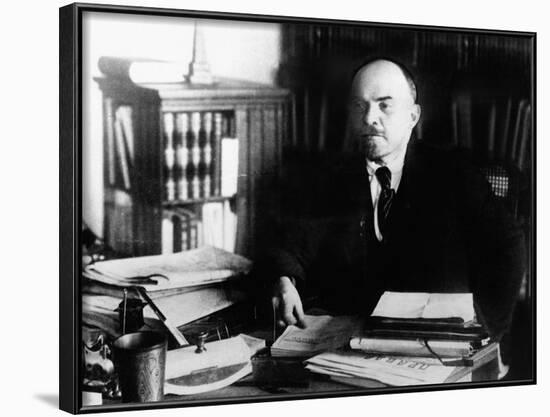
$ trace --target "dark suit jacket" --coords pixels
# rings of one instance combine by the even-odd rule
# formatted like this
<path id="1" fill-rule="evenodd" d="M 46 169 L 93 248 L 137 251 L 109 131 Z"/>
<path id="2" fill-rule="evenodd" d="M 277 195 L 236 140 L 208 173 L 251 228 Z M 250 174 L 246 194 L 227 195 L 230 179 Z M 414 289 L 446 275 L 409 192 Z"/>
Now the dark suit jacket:
<path id="1" fill-rule="evenodd" d="M 364 159 L 358 157 L 342 158 L 315 173 L 316 179 L 307 184 L 309 209 L 286 221 L 284 227 L 274 229 L 273 245 L 257 263 L 256 272 L 267 284 L 283 274 L 295 278 L 301 295 L 317 295 L 324 306 L 336 312 L 370 314 L 383 291 L 473 292 L 478 316 L 495 339 L 499 339 L 509 325 L 522 277 L 524 252 L 522 235 L 511 216 L 496 201 L 486 180 L 474 167 L 455 154 L 410 144 L 407 153 L 401 182 L 393 202 L 383 243 L 378 242 L 374 234 L 373 211 L 367 172 Z M 303 194 L 295 193 L 293 200 L 296 204 Z"/>

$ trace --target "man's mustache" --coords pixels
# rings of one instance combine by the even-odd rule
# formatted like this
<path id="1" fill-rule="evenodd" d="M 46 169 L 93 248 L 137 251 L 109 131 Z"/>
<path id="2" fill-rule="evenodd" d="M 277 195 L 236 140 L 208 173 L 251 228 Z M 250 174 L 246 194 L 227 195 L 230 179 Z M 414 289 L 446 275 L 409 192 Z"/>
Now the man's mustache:
<path id="1" fill-rule="evenodd" d="M 374 128 L 369 128 L 371 129 L 367 129 L 360 134 L 363 136 L 384 136 L 384 132 L 382 131 L 380 131 Z"/>

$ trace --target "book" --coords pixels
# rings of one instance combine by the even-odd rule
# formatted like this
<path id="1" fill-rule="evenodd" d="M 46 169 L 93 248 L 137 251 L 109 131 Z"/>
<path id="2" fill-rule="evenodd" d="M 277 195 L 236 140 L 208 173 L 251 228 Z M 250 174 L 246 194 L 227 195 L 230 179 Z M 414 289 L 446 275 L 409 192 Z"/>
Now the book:
<path id="1" fill-rule="evenodd" d="M 221 141 L 221 195 L 224 196 L 230 197 L 237 193 L 238 179 L 239 146 L 239 141 L 234 138 L 223 138 Z"/>
<path id="2" fill-rule="evenodd" d="M 187 72 L 187 65 L 183 62 L 173 62 L 161 60 L 155 60 L 139 58 L 130 58 L 108 57 L 100 57 L 98 64 L 100 71 L 104 74 L 114 78 L 129 79 L 135 83 L 161 83 L 180 82 L 184 80 L 184 76 Z"/>
<path id="3" fill-rule="evenodd" d="M 114 129 L 114 140 L 116 147 L 116 154 L 118 158 L 118 162 L 117 166 L 120 171 L 123 183 L 124 189 L 129 190 L 131 187 L 131 172 L 132 168 L 131 166 L 132 162 L 128 151 L 127 134 L 124 130 L 124 125 L 121 120 L 121 117 L 124 117 L 124 113 L 119 111 L 115 112 Z"/>
<path id="4" fill-rule="evenodd" d="M 349 316 L 335 316 L 323 315 L 317 316 L 309 315 L 305 315 L 306 328 L 302 329 L 293 325 L 288 326 L 283 333 L 274 343 L 271 348 L 271 355 L 275 357 L 309 357 L 324 351 L 338 348 L 347 344 L 352 334 L 357 330 L 360 325 L 360 318 Z"/>
<path id="5" fill-rule="evenodd" d="M 410 356 L 433 356 L 431 350 L 441 357 L 447 357 L 458 358 L 468 356 L 472 354 L 474 350 L 472 343 L 468 341 L 444 340 L 403 339 L 371 337 L 351 337 L 349 344 L 351 349 L 374 353 L 389 354 L 398 354 Z M 429 346 L 429 350 L 426 344 L 427 342 Z"/>
<path id="6" fill-rule="evenodd" d="M 197 232 L 199 220 L 193 211 L 180 207 L 174 207 L 170 209 L 163 209 L 162 236 L 162 253 L 164 254 L 184 251 L 197 248 L 198 244 L 197 236 Z"/>

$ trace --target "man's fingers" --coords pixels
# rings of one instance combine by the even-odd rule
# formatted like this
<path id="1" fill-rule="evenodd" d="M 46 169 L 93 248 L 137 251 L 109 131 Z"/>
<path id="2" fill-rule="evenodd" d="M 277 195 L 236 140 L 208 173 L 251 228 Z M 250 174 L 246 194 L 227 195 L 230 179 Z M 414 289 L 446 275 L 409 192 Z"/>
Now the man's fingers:
<path id="1" fill-rule="evenodd" d="M 271 300 L 278 324 L 287 325 L 297 325 L 302 328 L 306 327 L 305 319 L 302 305 L 300 297 L 292 281 L 287 277 L 281 277 L 274 289 L 274 295 Z"/>
<path id="2" fill-rule="evenodd" d="M 301 301 L 299 301 L 295 304 L 294 309 L 294 314 L 297 320 L 297 326 L 301 328 L 306 328 L 307 326 L 305 321 L 305 317 Z"/>
<path id="3" fill-rule="evenodd" d="M 296 323 L 296 319 L 293 314 L 294 310 L 294 304 L 287 302 L 286 303 L 284 299 L 281 308 L 282 306 L 282 318 L 288 325 L 292 325 Z"/>

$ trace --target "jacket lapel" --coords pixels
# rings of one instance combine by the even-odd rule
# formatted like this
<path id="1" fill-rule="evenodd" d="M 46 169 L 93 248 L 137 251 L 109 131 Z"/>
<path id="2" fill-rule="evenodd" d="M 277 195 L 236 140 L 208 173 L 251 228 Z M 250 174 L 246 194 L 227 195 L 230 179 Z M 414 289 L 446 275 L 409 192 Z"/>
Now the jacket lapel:
<path id="1" fill-rule="evenodd" d="M 415 190 L 419 190 L 420 172 L 421 164 L 418 160 L 419 156 L 415 147 L 410 141 L 406 154 L 400 183 L 390 210 L 386 232 L 386 236 L 384 236 L 384 242 L 389 244 L 397 234 L 401 234 L 411 226 L 407 223 L 411 218 L 416 217 L 411 215 L 411 211 L 414 210 L 413 203 Z"/>

